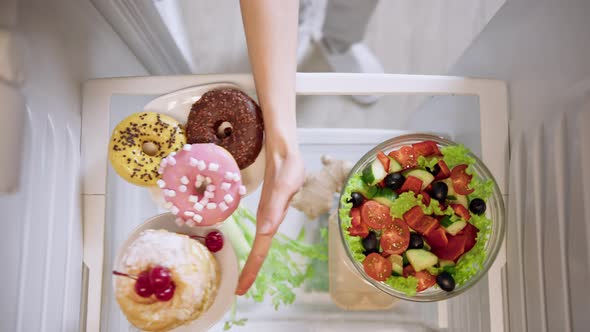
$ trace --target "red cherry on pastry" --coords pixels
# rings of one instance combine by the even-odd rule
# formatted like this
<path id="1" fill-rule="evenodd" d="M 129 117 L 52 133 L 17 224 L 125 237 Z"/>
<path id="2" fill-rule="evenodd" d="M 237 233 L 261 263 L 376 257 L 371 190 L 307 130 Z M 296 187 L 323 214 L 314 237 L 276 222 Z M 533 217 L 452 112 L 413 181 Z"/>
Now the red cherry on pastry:
<path id="1" fill-rule="evenodd" d="M 175 287 L 175 286 L 174 282 L 171 282 L 168 286 L 168 287 L 160 291 L 155 293 L 156 298 L 161 301 L 167 301 L 171 300 L 174 295 Z"/>
<path id="2" fill-rule="evenodd" d="M 147 271 L 142 271 L 137 277 L 136 282 L 134 287 L 137 294 L 142 297 L 147 297 L 151 296 L 154 292 L 150 281 L 149 272 Z"/>
<path id="3" fill-rule="evenodd" d="M 151 287 L 156 293 L 164 290 L 170 285 L 171 281 L 171 274 L 168 268 L 158 265 L 151 269 L 149 273 L 149 278 L 151 285 Z"/>
<path id="4" fill-rule="evenodd" d="M 190 235 L 189 237 L 193 239 L 204 239 L 205 245 L 208 249 L 209 251 L 214 252 L 212 253 L 217 252 L 223 248 L 223 244 L 224 242 L 222 233 L 218 231 L 210 231 L 205 237 L 197 235 Z"/>
<path id="5" fill-rule="evenodd" d="M 208 249 L 212 252 L 217 252 L 223 248 L 223 242 L 224 242 L 222 233 L 218 231 L 212 231 L 207 234 L 205 238 L 205 244 Z"/>

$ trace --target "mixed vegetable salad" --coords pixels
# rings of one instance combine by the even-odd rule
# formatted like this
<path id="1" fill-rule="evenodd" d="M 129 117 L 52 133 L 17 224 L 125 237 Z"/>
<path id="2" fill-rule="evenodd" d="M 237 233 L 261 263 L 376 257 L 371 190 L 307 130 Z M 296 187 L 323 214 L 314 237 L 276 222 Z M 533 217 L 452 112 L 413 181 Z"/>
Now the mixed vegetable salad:
<path id="1" fill-rule="evenodd" d="M 387 155 L 379 151 L 374 161 L 360 173 L 354 174 L 349 180 L 341 197 L 341 207 L 339 213 L 343 234 L 354 259 L 362 264 L 368 276 L 410 296 L 435 286 L 449 292 L 470 279 L 482 269 L 486 256 L 485 246 L 491 232 L 492 221 L 485 215 L 487 201 L 492 196 L 494 184 L 492 180 L 482 181 L 475 173 L 472 166 L 476 161 L 463 145 L 439 147 L 435 141 L 423 141 L 392 151 Z"/>

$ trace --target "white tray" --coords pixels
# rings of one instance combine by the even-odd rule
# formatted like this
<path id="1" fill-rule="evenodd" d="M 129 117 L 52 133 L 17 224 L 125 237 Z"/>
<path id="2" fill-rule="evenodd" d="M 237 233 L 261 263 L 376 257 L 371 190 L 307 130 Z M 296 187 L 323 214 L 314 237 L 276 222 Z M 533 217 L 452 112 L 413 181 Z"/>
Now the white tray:
<path id="1" fill-rule="evenodd" d="M 126 184 L 108 173 L 107 148 L 112 122 L 124 112 L 134 113 L 142 109 L 112 109 L 113 97 L 117 95 L 162 95 L 186 88 L 210 83 L 232 83 L 253 94 L 253 81 L 250 75 L 221 75 L 191 76 L 102 79 L 88 81 L 84 86 L 82 132 L 83 217 L 84 229 L 84 263 L 87 267 L 85 309 L 85 326 L 87 331 L 100 331 L 102 316 L 103 330 L 127 329 L 123 322 L 119 323 L 117 308 L 112 307 L 112 294 L 103 279 L 104 272 L 109 270 L 112 259 L 111 248 L 122 242 L 132 227 L 158 212 L 151 202 L 146 190 Z M 454 77 L 377 74 L 334 74 L 298 73 L 296 93 L 308 95 L 410 94 L 431 95 L 474 95 L 479 97 L 481 132 L 480 139 L 482 159 L 494 175 L 503 193 L 507 192 L 506 174 L 508 167 L 508 118 L 506 85 L 500 81 Z M 363 313 L 363 319 L 386 323 L 395 322 L 400 325 L 418 323 L 433 328 L 447 328 L 450 320 L 460 315 L 457 308 L 468 307 L 489 311 L 490 331 L 504 331 L 505 306 L 503 277 L 506 262 L 505 249 L 502 248 L 495 263 L 480 284 L 487 283 L 453 300 L 426 305 L 407 302 L 394 308 L 395 312 L 386 315 L 382 313 Z M 251 307 L 248 311 L 249 328 L 281 328 L 299 319 L 301 327 L 311 329 L 328 325 L 332 328 L 354 326 L 354 322 L 346 322 L 356 316 L 347 314 L 330 303 L 327 294 L 301 293 L 292 308 L 286 308 L 274 314 L 272 323 L 262 318 L 269 315 L 267 303 Z M 402 132 L 387 130 L 356 130 L 353 136 L 348 129 L 300 129 L 299 137 L 307 168 L 311 170 L 320 168 L 319 156 L 327 151 L 337 158 L 357 159 L 373 145 Z M 462 299 L 467 299 L 482 287 L 489 301 L 483 304 L 461 303 Z M 127 203 L 131 201 L 133 207 L 142 209 L 117 208 L 118 198 L 125 197 Z M 245 200 L 246 205 L 255 210 L 258 195 L 256 193 Z M 290 225 L 297 227 L 302 225 L 290 220 L 302 219 L 297 214 L 289 213 Z"/>

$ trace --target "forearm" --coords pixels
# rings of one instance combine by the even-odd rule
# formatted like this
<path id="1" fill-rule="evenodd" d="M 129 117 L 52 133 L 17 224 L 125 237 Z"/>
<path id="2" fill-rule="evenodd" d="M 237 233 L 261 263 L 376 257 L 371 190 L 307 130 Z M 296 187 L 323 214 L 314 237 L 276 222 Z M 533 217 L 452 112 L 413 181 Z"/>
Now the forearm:
<path id="1" fill-rule="evenodd" d="M 249 54 L 251 64 L 258 97 L 263 113 L 268 147 L 282 150 L 292 144 L 296 144 L 295 89 L 296 55 L 297 44 L 298 8 L 299 2 L 295 0 L 241 0 L 241 7 Z"/>

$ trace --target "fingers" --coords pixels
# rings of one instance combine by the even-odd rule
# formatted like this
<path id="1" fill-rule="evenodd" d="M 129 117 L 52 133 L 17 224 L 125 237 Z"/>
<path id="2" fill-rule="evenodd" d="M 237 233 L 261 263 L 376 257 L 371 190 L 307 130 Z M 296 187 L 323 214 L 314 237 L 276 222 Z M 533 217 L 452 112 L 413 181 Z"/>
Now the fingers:
<path id="1" fill-rule="evenodd" d="M 272 234 L 258 234 L 257 232 L 251 252 L 241 273 L 236 292 L 237 295 L 244 295 L 253 284 L 262 265 L 267 255 L 272 243 Z"/>
<path id="2" fill-rule="evenodd" d="M 258 219 L 257 231 L 252 248 L 251 252 L 242 271 L 237 287 L 236 294 L 241 295 L 245 294 L 254 282 L 271 246 L 273 237 L 285 216 L 288 207 L 288 203 L 291 197 L 290 193 L 282 191 L 278 192 L 270 190 L 270 194 L 263 194 L 257 217 Z"/>

